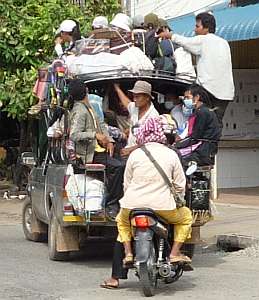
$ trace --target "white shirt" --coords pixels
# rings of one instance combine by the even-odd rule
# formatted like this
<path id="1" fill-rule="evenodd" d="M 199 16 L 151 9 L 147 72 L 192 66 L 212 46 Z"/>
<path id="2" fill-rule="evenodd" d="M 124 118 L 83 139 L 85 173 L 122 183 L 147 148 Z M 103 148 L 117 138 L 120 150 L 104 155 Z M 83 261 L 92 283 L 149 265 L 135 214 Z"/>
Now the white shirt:
<path id="1" fill-rule="evenodd" d="M 186 128 L 186 122 L 188 121 L 188 117 L 185 117 L 183 113 L 182 106 L 183 105 L 179 104 L 175 106 L 171 111 L 171 115 L 177 122 L 178 128 L 183 129 L 185 126 Z"/>
<path id="2" fill-rule="evenodd" d="M 126 148 L 129 147 L 136 145 L 136 139 L 132 133 L 131 130 L 132 127 L 138 125 L 143 125 L 147 119 L 151 117 L 155 117 L 159 116 L 159 115 L 152 102 L 146 113 L 139 119 L 139 109 L 135 106 L 135 102 L 130 102 L 128 106 L 128 109 L 130 117 L 130 128 L 128 140 Z"/>
<path id="3" fill-rule="evenodd" d="M 157 210 L 172 210 L 176 208 L 175 200 L 168 186 L 165 182 L 161 175 L 150 160 L 142 150 L 138 148 L 131 153 L 127 161 L 124 177 L 124 195 L 120 202 L 121 207 L 131 209 L 145 207 Z M 172 180 L 176 193 L 183 194 L 185 190 L 186 178 L 181 163 L 178 156 L 175 151 L 162 144 L 156 143 L 147 143 L 146 146 L 168 177 Z"/>
<path id="4" fill-rule="evenodd" d="M 228 42 L 215 34 L 210 33 L 205 35 L 198 35 L 194 37 L 185 37 L 175 34 L 172 36 L 172 40 L 197 57 L 197 82 L 217 98 L 223 100 L 233 100 L 234 96 L 234 87 L 232 69 L 231 54 Z"/>

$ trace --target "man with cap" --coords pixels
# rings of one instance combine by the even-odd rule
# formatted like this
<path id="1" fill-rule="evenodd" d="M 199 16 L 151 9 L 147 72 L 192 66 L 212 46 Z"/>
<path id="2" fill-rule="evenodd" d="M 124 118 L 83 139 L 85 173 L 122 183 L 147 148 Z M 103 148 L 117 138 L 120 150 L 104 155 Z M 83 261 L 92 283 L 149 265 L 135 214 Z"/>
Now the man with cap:
<path id="1" fill-rule="evenodd" d="M 108 28 L 108 21 L 107 17 L 103 16 L 99 16 L 95 17 L 92 23 L 92 28 L 93 30 L 98 29 Z"/>
<path id="2" fill-rule="evenodd" d="M 68 43 L 70 44 L 66 50 L 67 51 L 71 51 L 74 46 L 75 41 L 81 39 L 81 35 L 79 25 L 79 23 L 73 20 L 71 20 L 67 19 L 62 22 L 56 32 L 55 46 L 55 50 L 57 54 L 59 57 L 63 56 L 64 52 L 62 46 L 63 44 Z"/>
<path id="3" fill-rule="evenodd" d="M 151 103 L 151 99 L 153 99 L 152 92 L 152 85 L 145 81 L 137 81 L 134 86 L 134 88 L 128 91 L 133 93 L 133 102 L 129 99 L 121 89 L 118 84 L 115 84 L 114 87 L 120 101 L 124 107 L 128 110 L 130 117 L 130 123 L 131 123 L 127 145 L 124 149 L 121 150 L 121 156 L 128 156 L 131 152 L 137 148 L 136 143 L 136 139 L 134 135 L 134 129 L 145 123 L 146 120 L 151 117 L 155 117 L 159 115 L 152 102 Z"/>
<path id="4" fill-rule="evenodd" d="M 110 26 L 113 27 L 121 29 L 127 32 L 129 32 L 131 31 L 132 21 L 130 17 L 125 14 L 121 13 L 117 13 L 119 14 L 116 14 L 112 21 L 110 22 Z"/>

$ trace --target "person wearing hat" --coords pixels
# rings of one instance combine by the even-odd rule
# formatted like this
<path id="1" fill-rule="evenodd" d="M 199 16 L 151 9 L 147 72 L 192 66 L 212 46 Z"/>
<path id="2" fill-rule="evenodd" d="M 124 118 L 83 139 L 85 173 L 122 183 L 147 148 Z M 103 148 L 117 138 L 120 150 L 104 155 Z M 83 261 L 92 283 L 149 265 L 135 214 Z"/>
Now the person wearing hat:
<path id="1" fill-rule="evenodd" d="M 99 16 L 95 17 L 92 23 L 92 28 L 93 30 L 98 29 L 108 28 L 108 21 L 107 17 L 103 16 Z"/>
<path id="2" fill-rule="evenodd" d="M 81 35 L 80 31 L 79 24 L 77 21 L 68 19 L 63 21 L 62 22 L 56 32 L 55 46 L 55 50 L 58 56 L 61 57 L 63 56 L 65 52 L 68 52 L 73 50 L 75 43 L 75 41 L 81 39 Z M 67 43 L 68 44 L 69 44 L 65 51 L 64 51 L 62 46 Z"/>
<path id="3" fill-rule="evenodd" d="M 144 16 L 140 15 L 138 15 L 133 18 L 133 30 L 132 30 L 134 46 L 140 48 L 145 54 L 145 35 L 146 31 L 144 28 Z"/>
<path id="4" fill-rule="evenodd" d="M 144 124 L 147 119 L 151 117 L 155 117 L 159 115 L 153 104 L 151 100 L 153 99 L 152 92 L 152 88 L 151 84 L 145 81 L 138 80 L 134 85 L 133 89 L 129 90 L 133 95 L 133 102 L 127 97 L 118 84 L 115 84 L 114 87 L 119 99 L 122 104 L 128 111 L 130 116 L 130 120 L 131 126 L 129 131 L 129 135 L 126 147 L 121 150 L 121 156 L 128 156 L 131 152 L 137 148 L 136 143 L 136 139 L 134 135 L 134 129 L 143 124 Z"/>
<path id="5" fill-rule="evenodd" d="M 188 137 L 176 143 L 176 147 L 178 148 L 180 153 L 182 157 L 182 162 L 184 167 L 188 167 L 189 161 L 195 161 L 199 165 L 209 165 L 214 164 L 214 158 L 217 152 L 218 148 L 218 144 L 221 134 L 221 128 L 217 117 L 214 111 L 210 109 L 210 100 L 209 96 L 207 92 L 202 86 L 196 84 L 192 84 L 185 92 L 184 97 L 185 97 L 184 101 L 190 101 L 192 104 L 194 112 L 194 120 L 191 128 L 187 128 L 189 132 Z"/>
<path id="6" fill-rule="evenodd" d="M 132 21 L 130 17 L 125 14 L 121 13 L 117 13 L 119 14 L 116 14 L 112 21 L 110 23 L 111 26 L 114 27 L 121 29 L 127 32 L 129 32 L 131 31 Z"/>

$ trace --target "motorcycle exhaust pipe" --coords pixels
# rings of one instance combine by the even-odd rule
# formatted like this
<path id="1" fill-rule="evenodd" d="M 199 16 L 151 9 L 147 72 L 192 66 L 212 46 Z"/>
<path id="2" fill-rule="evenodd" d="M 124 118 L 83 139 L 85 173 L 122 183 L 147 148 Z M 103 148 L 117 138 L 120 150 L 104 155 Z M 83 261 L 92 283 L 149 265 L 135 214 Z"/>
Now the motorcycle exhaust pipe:
<path id="1" fill-rule="evenodd" d="M 170 276 L 171 270 L 171 266 L 168 264 L 164 264 L 160 266 L 158 270 L 160 276 L 165 278 Z"/>

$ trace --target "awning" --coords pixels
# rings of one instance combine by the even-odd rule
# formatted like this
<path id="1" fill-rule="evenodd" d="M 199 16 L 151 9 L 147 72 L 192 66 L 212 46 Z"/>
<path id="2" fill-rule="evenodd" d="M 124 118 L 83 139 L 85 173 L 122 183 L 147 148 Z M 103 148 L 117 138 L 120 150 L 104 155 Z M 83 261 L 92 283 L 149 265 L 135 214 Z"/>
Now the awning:
<path id="1" fill-rule="evenodd" d="M 255 39 L 259 38 L 259 4 L 254 5 L 250 5 L 245 7 L 232 8 L 228 8 L 220 10 L 215 10 L 213 13 L 216 19 L 217 25 L 216 34 L 229 41 L 239 41 L 244 40 Z M 169 25 L 175 33 L 180 34 L 186 36 L 194 36 L 195 16 L 193 15 L 188 15 L 188 16 L 172 19 L 167 20 Z"/>

